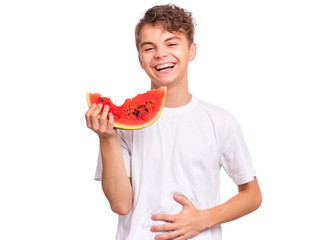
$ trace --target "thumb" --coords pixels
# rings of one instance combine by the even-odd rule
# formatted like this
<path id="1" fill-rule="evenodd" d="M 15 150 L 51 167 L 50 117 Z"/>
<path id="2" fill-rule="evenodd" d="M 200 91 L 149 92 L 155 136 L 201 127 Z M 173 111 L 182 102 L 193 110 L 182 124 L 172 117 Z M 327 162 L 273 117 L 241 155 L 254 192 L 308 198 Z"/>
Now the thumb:
<path id="1" fill-rule="evenodd" d="M 184 196 L 180 194 L 175 193 L 174 196 L 175 201 L 176 201 L 181 204 L 185 207 L 191 206 L 192 204 L 192 202 Z"/>

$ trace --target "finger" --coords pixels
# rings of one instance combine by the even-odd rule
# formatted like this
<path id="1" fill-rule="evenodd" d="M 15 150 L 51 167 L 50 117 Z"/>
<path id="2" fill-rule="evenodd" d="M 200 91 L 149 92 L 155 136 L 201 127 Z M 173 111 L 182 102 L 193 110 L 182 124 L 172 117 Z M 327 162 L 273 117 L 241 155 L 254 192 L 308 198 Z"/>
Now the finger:
<path id="1" fill-rule="evenodd" d="M 109 116 L 108 120 L 109 118 L 106 131 L 108 132 L 112 132 L 113 131 L 113 127 L 114 119 L 113 115 L 111 112 L 107 115 Z"/>
<path id="2" fill-rule="evenodd" d="M 99 130 L 99 123 L 98 118 L 99 114 L 101 111 L 103 105 L 100 102 L 95 108 L 90 115 L 90 119 L 92 128 L 92 130 L 97 131 Z"/>
<path id="3" fill-rule="evenodd" d="M 157 240 L 173 239 L 175 239 L 181 235 L 182 234 L 181 231 L 171 231 L 171 232 L 163 234 L 156 235 L 155 238 Z"/>
<path id="4" fill-rule="evenodd" d="M 98 103 L 98 105 L 96 105 L 96 106 L 93 111 L 92 110 L 91 116 L 93 116 L 97 118 L 97 117 L 100 113 L 103 107 L 103 104 L 102 103 Z"/>
<path id="5" fill-rule="evenodd" d="M 90 116 L 93 110 L 95 109 L 96 105 L 97 104 L 92 104 L 89 108 L 85 114 L 86 124 L 88 128 L 91 128 L 92 124 L 91 123 Z"/>
<path id="6" fill-rule="evenodd" d="M 157 215 L 153 215 L 151 218 L 152 220 L 159 221 L 173 222 L 175 221 L 175 217 L 174 215 L 166 214 L 155 214 Z"/>
<path id="7" fill-rule="evenodd" d="M 171 224 L 166 224 L 154 226 L 153 226 L 149 229 L 153 232 L 166 232 L 175 230 L 177 226 L 175 225 L 177 224 L 175 224 L 169 223 Z"/>
<path id="8" fill-rule="evenodd" d="M 180 194 L 174 194 L 174 197 L 175 201 L 176 201 L 186 207 L 193 205 L 191 201 L 184 196 Z"/>
<path id="9" fill-rule="evenodd" d="M 102 122 L 107 120 L 108 110 L 109 112 L 109 106 L 107 105 L 105 105 L 102 112 L 100 119 L 101 123 L 104 123 Z M 102 120 L 103 119 L 105 120 Z"/>
<path id="10" fill-rule="evenodd" d="M 173 240 L 183 240 L 190 239 L 188 238 L 184 235 L 180 236 L 179 236 Z"/>
<path id="11" fill-rule="evenodd" d="M 105 105 L 99 121 L 100 121 L 100 132 L 105 132 L 107 127 L 107 118 L 109 107 L 108 105 Z"/>

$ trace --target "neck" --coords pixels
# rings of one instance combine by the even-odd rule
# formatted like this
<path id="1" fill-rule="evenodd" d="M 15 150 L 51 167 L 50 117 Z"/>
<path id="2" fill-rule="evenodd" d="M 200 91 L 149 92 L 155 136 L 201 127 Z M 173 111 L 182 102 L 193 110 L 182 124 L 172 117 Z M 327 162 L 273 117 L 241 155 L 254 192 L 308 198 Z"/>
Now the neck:
<path id="1" fill-rule="evenodd" d="M 192 97 L 188 90 L 188 85 L 187 83 L 183 85 L 185 86 L 167 86 L 167 94 L 165 103 L 165 107 L 170 108 L 174 108 L 181 107 L 188 104 L 191 101 Z M 151 87 L 152 89 L 157 88 L 160 86 L 153 86 L 153 83 Z"/>
<path id="2" fill-rule="evenodd" d="M 165 105 L 165 107 L 170 108 L 182 107 L 182 106 L 186 105 L 191 101 L 192 97 L 192 95 L 187 91 L 176 91 L 176 89 L 171 89 L 168 87 L 167 91 L 167 95 Z"/>

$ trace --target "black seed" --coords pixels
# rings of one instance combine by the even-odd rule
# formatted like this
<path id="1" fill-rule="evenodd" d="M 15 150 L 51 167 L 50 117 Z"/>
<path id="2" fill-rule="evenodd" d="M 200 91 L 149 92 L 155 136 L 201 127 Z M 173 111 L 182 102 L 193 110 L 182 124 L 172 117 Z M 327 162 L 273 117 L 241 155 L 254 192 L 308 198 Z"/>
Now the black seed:
<path id="1" fill-rule="evenodd" d="M 145 110 L 146 111 L 148 112 L 148 109 L 146 107 Z"/>

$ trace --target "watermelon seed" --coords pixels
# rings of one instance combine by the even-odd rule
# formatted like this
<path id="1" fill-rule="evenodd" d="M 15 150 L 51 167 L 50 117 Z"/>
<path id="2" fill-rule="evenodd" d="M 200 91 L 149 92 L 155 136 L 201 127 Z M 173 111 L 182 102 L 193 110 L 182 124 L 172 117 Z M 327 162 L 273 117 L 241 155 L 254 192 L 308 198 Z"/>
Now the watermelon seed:
<path id="1" fill-rule="evenodd" d="M 148 110 L 149 109 L 145 108 L 145 111 L 148 112 Z"/>

